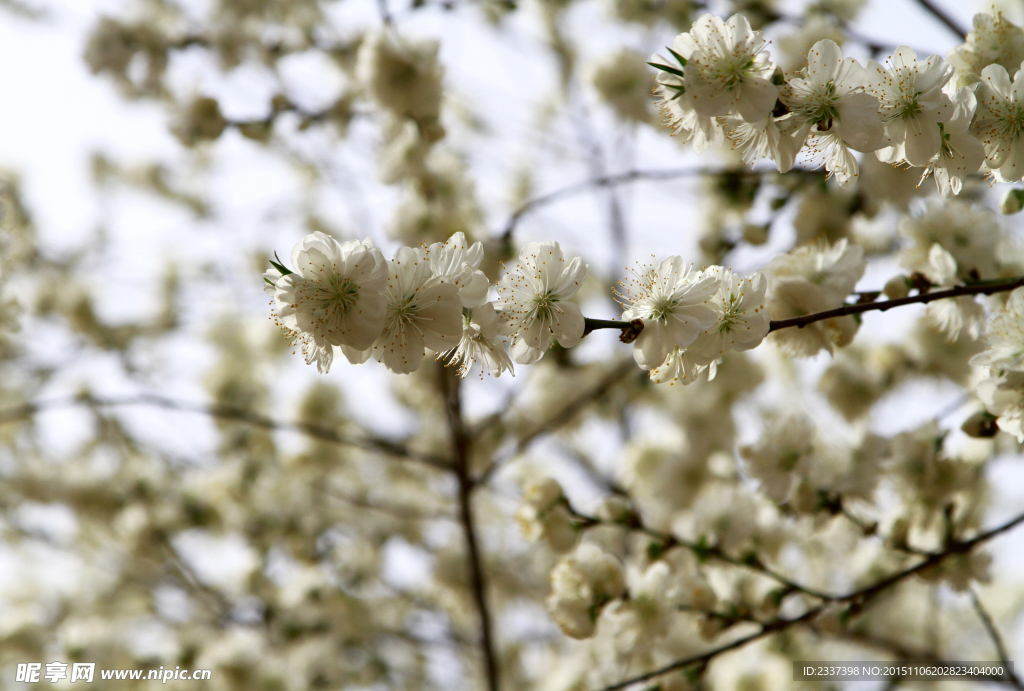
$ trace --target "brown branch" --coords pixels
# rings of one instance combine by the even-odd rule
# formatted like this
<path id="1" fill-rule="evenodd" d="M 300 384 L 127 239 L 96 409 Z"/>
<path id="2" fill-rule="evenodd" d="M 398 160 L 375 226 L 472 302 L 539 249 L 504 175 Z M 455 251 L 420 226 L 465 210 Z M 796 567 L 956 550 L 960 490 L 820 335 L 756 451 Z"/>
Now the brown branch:
<path id="1" fill-rule="evenodd" d="M 586 527 L 596 525 L 611 525 L 643 533 L 661 542 L 656 548 L 660 554 L 676 547 L 682 547 L 689 550 L 700 559 L 712 559 L 735 566 L 750 569 L 776 581 L 789 592 L 798 592 L 828 602 L 839 600 L 841 596 L 832 595 L 798 583 L 768 567 L 754 553 L 741 558 L 732 556 L 724 552 L 717 546 L 693 542 L 647 526 L 639 515 L 633 514 L 628 523 L 604 521 L 578 512 L 570 506 L 566 506 L 570 513 L 580 521 L 580 527 Z"/>
<path id="2" fill-rule="evenodd" d="M 779 174 L 774 167 L 754 170 L 733 167 L 721 168 L 698 167 L 654 170 L 635 169 L 619 173 L 596 176 L 538 196 L 528 200 L 520 205 L 508 218 L 499 237 L 504 242 L 510 242 L 518 222 L 526 215 L 541 207 L 595 188 L 604 187 L 612 188 L 621 185 L 643 180 L 670 180 L 687 177 L 729 175 L 744 177 Z M 792 172 L 815 174 L 813 170 L 794 168 Z"/>
<path id="3" fill-rule="evenodd" d="M 152 394 L 141 394 L 134 396 L 103 398 L 75 397 L 30 403 L 0 411 L 0 424 L 27 419 L 42 411 L 80 406 L 94 408 L 138 406 L 153 407 L 180 412 L 199 414 L 219 419 L 232 420 L 264 429 L 298 433 L 318 440 L 380 453 L 390 456 L 420 463 L 440 469 L 449 470 L 452 466 L 447 458 L 415 452 L 396 441 L 370 436 L 359 438 L 347 437 L 329 428 L 301 422 L 292 423 L 279 421 L 251 410 L 218 404 L 208 406 L 180 401 Z"/>
<path id="4" fill-rule="evenodd" d="M 454 461 L 452 468 L 458 482 L 459 519 L 461 523 L 466 543 L 472 595 L 477 608 L 480 622 L 480 642 L 488 691 L 499 691 L 500 679 L 497 654 L 493 635 L 491 615 L 488 603 L 483 560 L 479 545 L 472 507 L 472 493 L 475 486 L 470 467 L 472 438 L 465 425 L 461 409 L 460 387 L 461 381 L 450 367 L 438 367 L 441 387 L 445 397 Z"/>
<path id="5" fill-rule="evenodd" d="M 912 304 L 926 304 L 937 300 L 982 294 L 987 295 L 1012 290 L 1024 285 L 1024 276 L 1012 279 L 995 282 L 987 282 L 955 287 L 950 289 L 929 292 L 907 297 L 876 302 L 846 305 L 835 309 L 782 320 L 772 320 L 769 332 L 791 327 L 802 328 L 807 325 L 818 321 L 872 311 L 886 311 L 892 308 Z"/>
<path id="6" fill-rule="evenodd" d="M 986 295 L 1013 290 L 1024 285 L 1024 276 L 1011 279 L 986 282 L 960 286 L 945 290 L 928 292 L 897 299 L 844 305 L 838 308 L 782 320 L 774 320 L 770 322 L 769 332 L 793 327 L 800 328 L 819 321 L 873 311 L 886 311 L 893 308 L 913 304 L 925 304 L 938 300 L 983 294 Z M 604 320 L 585 318 L 585 333 L 600 329 L 617 329 L 624 330 L 632 326 L 630 322 L 619 320 Z"/>
<path id="7" fill-rule="evenodd" d="M 946 11 L 939 7 L 931 0 L 915 0 L 921 7 L 954 33 L 962 40 L 966 40 L 967 33 Z"/>
<path id="8" fill-rule="evenodd" d="M 493 460 L 474 481 L 474 484 L 485 483 L 496 470 L 521 453 L 539 436 L 555 431 L 569 422 L 590 402 L 601 397 L 632 372 L 637 371 L 633 362 L 625 360 L 613 368 L 592 387 L 575 398 L 533 430 L 521 437 L 512 451 L 501 458 Z"/>
<path id="9" fill-rule="evenodd" d="M 1006 680 L 1017 688 L 1024 688 L 1020 678 L 1013 672 L 1007 651 L 1002 638 L 992 618 L 978 596 L 973 587 L 969 590 L 974 608 L 982 622 L 989 636 L 992 640 L 999 659 L 1006 671 Z"/>
<path id="10" fill-rule="evenodd" d="M 1024 522 L 1024 513 L 1005 523 L 966 541 L 952 543 L 942 552 L 931 554 L 919 563 L 880 580 L 871 585 L 844 595 L 832 598 L 794 618 L 777 618 L 761 625 L 761 630 L 698 655 L 682 659 L 646 673 L 602 688 L 601 691 L 617 691 L 636 683 L 643 682 L 679 669 L 705 664 L 722 653 L 738 648 L 771 634 L 811 620 L 821 613 L 832 602 L 850 603 L 851 608 L 862 609 L 867 602 L 894 585 L 953 556 L 967 553 L 975 547 L 1011 529 Z"/>
<path id="11" fill-rule="evenodd" d="M 420 520 L 424 521 L 437 520 L 453 521 L 458 520 L 454 514 L 446 512 L 439 512 L 433 513 L 421 511 L 407 506 L 387 504 L 369 501 L 365 498 L 343 494 L 336 491 L 322 489 L 329 498 L 354 507 L 379 512 L 401 520 Z"/>

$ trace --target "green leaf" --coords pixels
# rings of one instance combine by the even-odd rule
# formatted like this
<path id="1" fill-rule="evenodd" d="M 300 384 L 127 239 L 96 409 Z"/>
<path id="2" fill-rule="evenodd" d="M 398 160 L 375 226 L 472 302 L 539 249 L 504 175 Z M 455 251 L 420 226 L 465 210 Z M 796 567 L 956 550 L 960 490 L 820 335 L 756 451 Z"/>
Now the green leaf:
<path id="1" fill-rule="evenodd" d="M 293 272 L 285 267 L 281 262 L 276 252 L 275 252 L 274 256 L 277 261 L 269 260 L 269 262 L 273 268 L 277 269 L 282 275 L 282 276 L 291 274 Z"/>
<path id="2" fill-rule="evenodd" d="M 269 279 L 264 277 L 264 281 L 268 284 L 276 287 L 276 284 L 272 281 Z"/>
<path id="3" fill-rule="evenodd" d="M 667 50 L 674 56 L 681 66 L 685 67 L 687 64 L 687 59 L 683 57 L 670 48 L 667 47 Z"/>
<path id="4" fill-rule="evenodd" d="M 684 75 L 682 71 L 676 68 L 670 66 L 651 62 L 646 63 L 655 68 L 672 74 L 682 78 Z"/>

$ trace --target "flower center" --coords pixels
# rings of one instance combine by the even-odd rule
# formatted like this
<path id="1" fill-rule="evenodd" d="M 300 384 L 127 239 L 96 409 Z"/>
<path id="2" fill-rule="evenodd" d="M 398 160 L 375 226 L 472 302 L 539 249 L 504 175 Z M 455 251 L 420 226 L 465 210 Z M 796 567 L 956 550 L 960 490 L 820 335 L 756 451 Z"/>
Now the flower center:
<path id="1" fill-rule="evenodd" d="M 420 307 L 415 302 L 415 293 L 393 303 L 389 307 L 388 323 L 393 325 L 397 323 L 404 326 L 411 324 L 415 319 Z"/>
<path id="2" fill-rule="evenodd" d="M 742 312 L 739 306 L 739 296 L 731 293 L 727 302 L 726 302 L 724 311 L 719 324 L 719 332 L 729 332 L 739 324 L 741 320 Z"/>
<path id="3" fill-rule="evenodd" d="M 558 296 L 554 295 L 551 290 L 535 295 L 533 299 L 534 304 L 533 313 L 533 318 L 542 320 L 551 317 L 555 305 L 559 300 Z"/>
<path id="4" fill-rule="evenodd" d="M 1004 138 L 1011 139 L 1019 137 L 1024 129 L 1024 107 L 1012 102 L 1007 104 L 1003 117 L 999 119 L 1000 128 Z"/>
<path id="5" fill-rule="evenodd" d="M 651 306 L 651 317 L 656 320 L 660 321 L 664 323 L 678 305 L 678 302 L 669 296 L 662 296 L 655 299 Z"/>
<path id="6" fill-rule="evenodd" d="M 335 275 L 330 277 L 327 282 L 318 284 L 307 295 L 314 305 L 316 310 L 322 313 L 323 317 L 327 319 L 336 319 L 344 316 L 357 301 L 359 296 L 359 287 L 357 283 L 349 278 Z"/>

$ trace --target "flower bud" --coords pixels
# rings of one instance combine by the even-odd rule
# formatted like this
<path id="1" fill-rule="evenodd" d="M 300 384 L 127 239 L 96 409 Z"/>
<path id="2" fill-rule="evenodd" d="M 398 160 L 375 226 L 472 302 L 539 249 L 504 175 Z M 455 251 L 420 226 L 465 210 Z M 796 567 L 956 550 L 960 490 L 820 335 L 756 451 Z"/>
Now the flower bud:
<path id="1" fill-rule="evenodd" d="M 706 641 L 711 641 L 727 628 L 727 622 L 724 618 L 717 616 L 703 616 L 699 624 L 699 635 Z"/>
<path id="2" fill-rule="evenodd" d="M 883 292 L 890 299 L 899 299 L 905 297 L 909 294 L 910 287 L 906 276 L 898 275 L 889 280 L 885 285 Z"/>
<path id="3" fill-rule="evenodd" d="M 908 546 L 908 537 L 910 525 L 908 519 L 904 517 L 896 518 L 890 530 L 887 542 L 889 546 L 899 549 L 906 549 Z"/>
<path id="4" fill-rule="evenodd" d="M 806 479 L 802 479 L 797 486 L 790 503 L 794 511 L 801 514 L 811 514 L 816 512 L 820 505 L 817 488 Z"/>
<path id="5" fill-rule="evenodd" d="M 1001 202 L 1000 210 L 1005 215 L 1011 215 L 1020 212 L 1024 206 L 1024 189 L 1009 189 Z"/>
<path id="6" fill-rule="evenodd" d="M 820 630 L 822 633 L 835 635 L 841 632 L 843 628 L 843 612 L 838 605 L 830 605 L 823 610 L 814 620 L 816 628 Z"/>
<path id="7" fill-rule="evenodd" d="M 743 232 L 743 239 L 751 245 L 763 245 L 769 240 L 768 226 L 749 223 L 744 225 Z"/>
<path id="8" fill-rule="evenodd" d="M 996 436 L 999 431 L 996 421 L 996 417 L 984 410 L 977 412 L 971 416 L 962 424 L 961 429 L 969 436 L 976 438 L 990 438 Z"/>
<path id="9" fill-rule="evenodd" d="M 608 523 L 625 524 L 629 524 L 634 517 L 635 513 L 629 501 L 625 498 L 619 495 L 611 495 L 605 499 L 597 510 L 596 514 L 599 519 Z"/>

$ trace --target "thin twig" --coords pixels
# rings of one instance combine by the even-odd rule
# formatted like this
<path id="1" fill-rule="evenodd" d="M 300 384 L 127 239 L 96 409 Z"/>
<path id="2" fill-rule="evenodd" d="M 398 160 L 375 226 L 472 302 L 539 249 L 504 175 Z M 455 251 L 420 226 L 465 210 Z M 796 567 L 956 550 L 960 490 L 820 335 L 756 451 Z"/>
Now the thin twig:
<path id="1" fill-rule="evenodd" d="M 768 332 L 794 327 L 800 328 L 819 321 L 873 311 L 886 311 L 893 308 L 913 304 L 926 304 L 937 300 L 982 294 L 986 295 L 1013 290 L 1024 285 L 1024 276 L 1012 279 L 972 284 L 939 291 L 928 292 L 902 298 L 867 303 L 847 304 L 834 309 L 782 320 L 771 320 Z M 631 326 L 630 322 L 619 320 L 604 320 L 585 318 L 585 333 L 601 329 L 625 329 Z"/>
<path id="2" fill-rule="evenodd" d="M 917 4 L 929 13 L 945 26 L 958 36 L 962 40 L 966 40 L 967 32 L 945 11 L 939 7 L 931 0 L 916 0 Z"/>
<path id="3" fill-rule="evenodd" d="M 754 554 L 739 558 L 729 555 L 716 546 L 693 542 L 650 527 L 644 524 L 640 516 L 634 514 L 628 523 L 604 521 L 578 512 L 568 505 L 569 512 L 580 521 L 581 526 L 612 525 L 646 534 L 659 542 L 659 552 L 663 553 L 675 547 L 682 547 L 688 549 L 701 559 L 712 559 L 735 566 L 748 568 L 774 580 L 790 592 L 799 592 L 823 601 L 838 601 L 842 596 L 826 593 L 796 582 L 772 569 L 765 564 Z"/>
<path id="4" fill-rule="evenodd" d="M 613 368 L 592 387 L 588 389 L 565 405 L 561 409 L 518 440 L 515 447 L 501 458 L 493 460 L 474 481 L 475 484 L 485 483 L 496 471 L 510 460 L 524 451 L 537 437 L 557 430 L 573 419 L 581 409 L 591 402 L 600 398 L 629 374 L 636 371 L 635 363 L 625 360 Z"/>
<path id="5" fill-rule="evenodd" d="M 461 409 L 460 387 L 461 381 L 450 368 L 438 367 L 441 385 L 445 395 L 454 462 L 451 468 L 458 482 L 459 517 L 466 542 L 472 595 L 477 608 L 480 622 L 480 645 L 483 656 L 488 691 L 499 691 L 500 679 L 497 654 L 493 634 L 490 610 L 487 599 L 487 591 L 482 554 L 479 546 L 472 506 L 472 493 L 475 486 L 471 473 L 470 464 L 472 439 L 465 425 Z"/>
<path id="6" fill-rule="evenodd" d="M 751 177 L 774 174 L 779 174 L 775 168 L 752 169 L 729 167 L 719 168 L 697 167 L 654 170 L 635 169 L 619 173 L 597 176 L 530 199 L 523 203 L 510 215 L 500 235 L 501 239 L 506 242 L 510 241 L 518 222 L 526 215 L 541 207 L 584 192 L 596 187 L 612 187 L 642 180 L 668 180 L 696 176 L 708 176 L 731 175 L 743 177 Z M 796 172 L 814 173 L 815 171 L 794 168 Z"/>
<path id="7" fill-rule="evenodd" d="M 847 305 L 835 309 L 782 320 L 772 320 L 769 332 L 791 327 L 801 328 L 815 322 L 833 318 L 873 311 L 885 311 L 892 308 L 912 304 L 926 304 L 937 300 L 982 294 L 987 295 L 1012 290 L 1024 285 L 1024 276 L 996 282 L 987 282 L 954 287 L 950 289 L 923 293 L 917 295 L 877 302 Z"/>
<path id="8" fill-rule="evenodd" d="M 999 659 L 1006 671 L 1007 680 L 1017 688 L 1024 688 L 1020 679 L 1012 670 L 1008 654 L 1001 636 L 992 618 L 978 596 L 974 588 L 969 589 L 974 608 L 985 628 L 995 647 Z"/>
<path id="9" fill-rule="evenodd" d="M 381 16 L 382 23 L 386 26 L 391 26 L 392 22 L 392 18 L 388 8 L 387 0 L 377 0 L 378 9 Z"/>
<path id="10" fill-rule="evenodd" d="M 402 520 L 440 520 L 451 521 L 458 520 L 454 514 L 446 512 L 429 513 L 405 506 L 372 502 L 364 498 L 344 494 L 334 491 L 324 489 L 325 494 L 330 498 L 357 508 L 380 512 Z"/>
<path id="11" fill-rule="evenodd" d="M 298 422 L 292 423 L 279 421 L 254 411 L 218 404 L 208 406 L 186 402 L 152 394 L 141 394 L 133 396 L 104 398 L 84 397 L 73 397 L 34 402 L 0 411 L 0 424 L 27 419 L 42 411 L 64 408 L 81 407 L 95 408 L 141 406 L 205 415 L 215 418 L 235 421 L 269 430 L 291 432 L 305 435 L 319 440 L 381 453 L 394 457 L 417 462 L 440 469 L 448 470 L 452 466 L 447 458 L 415 452 L 396 441 L 377 437 L 348 438 L 331 429 L 311 424 Z"/>

